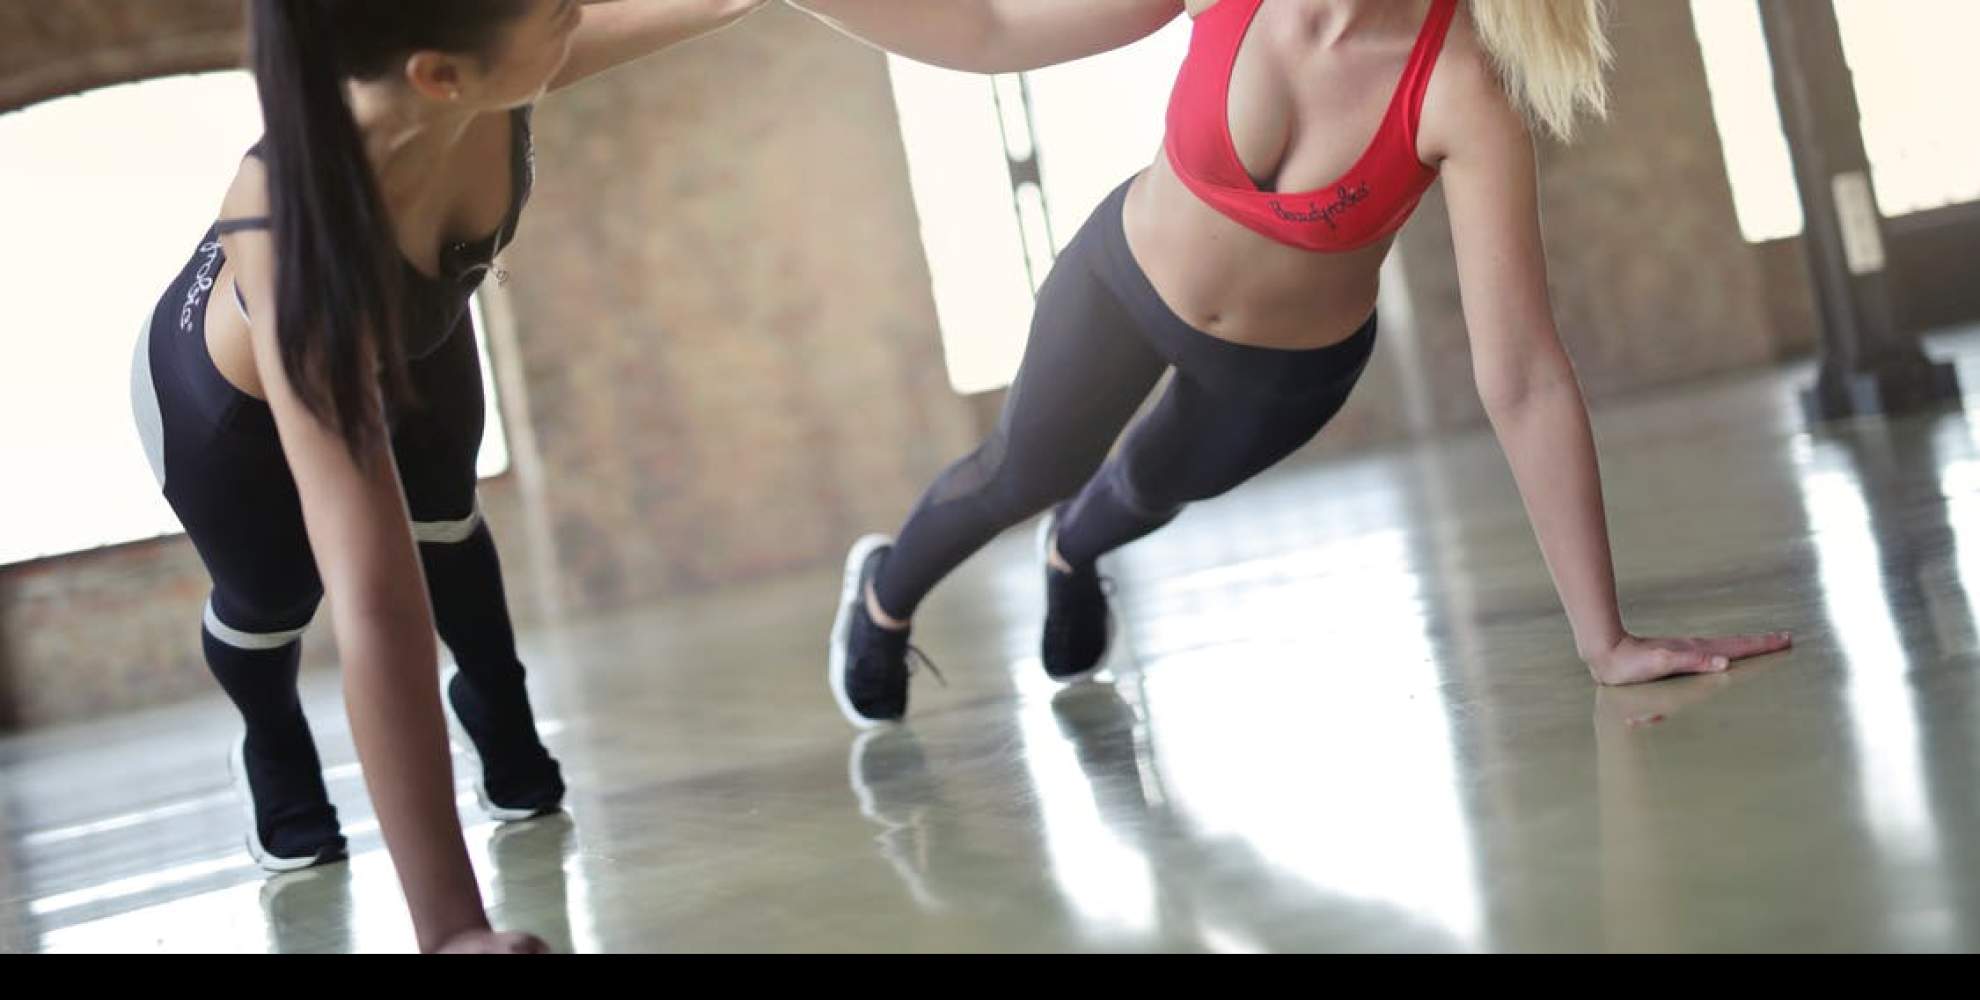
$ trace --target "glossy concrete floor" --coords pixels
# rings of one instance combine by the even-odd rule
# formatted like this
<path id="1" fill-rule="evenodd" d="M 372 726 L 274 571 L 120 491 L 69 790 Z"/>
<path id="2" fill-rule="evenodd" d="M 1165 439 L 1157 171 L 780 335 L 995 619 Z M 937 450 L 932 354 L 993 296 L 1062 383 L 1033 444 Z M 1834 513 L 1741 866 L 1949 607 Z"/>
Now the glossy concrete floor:
<path id="1" fill-rule="evenodd" d="M 1626 609 L 1637 630 L 1795 629 L 1799 648 L 1717 677 L 1598 691 L 1577 660 L 1502 460 L 1487 435 L 1283 469 L 1192 513 L 1113 563 L 1132 653 L 1097 684 L 1059 691 L 1046 681 L 1033 653 L 1043 597 L 1026 530 L 999 540 L 928 603 L 917 637 L 949 679 L 916 678 L 910 726 L 856 740 L 825 695 L 823 642 L 837 582 L 831 571 L 526 635 L 545 732 L 574 786 L 570 815 L 496 831 L 463 799 L 471 846 L 498 921 L 580 951 L 1974 950 L 1980 933 L 1980 412 L 1803 431 L 1791 401 L 1804 369 L 1744 376 L 1608 407 L 1598 418 Z M 314 677 L 309 700 L 356 857 L 351 864 L 265 882 L 239 852 L 240 813 L 224 782 L 231 713 L 217 700 L 0 742 L 0 949 L 55 951 L 390 951 L 410 948 L 410 933 L 359 782 L 332 677 Z M 1965 385 L 1980 389 L 1980 334 L 1940 345 L 1970 355 Z"/>

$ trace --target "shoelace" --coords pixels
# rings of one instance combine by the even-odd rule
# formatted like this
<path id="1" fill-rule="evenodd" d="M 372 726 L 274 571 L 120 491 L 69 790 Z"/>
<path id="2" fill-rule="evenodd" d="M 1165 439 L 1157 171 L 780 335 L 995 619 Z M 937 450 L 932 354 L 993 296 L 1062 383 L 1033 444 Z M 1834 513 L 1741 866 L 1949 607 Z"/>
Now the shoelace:
<path id="1" fill-rule="evenodd" d="M 908 662 L 908 669 L 910 676 L 917 672 L 917 661 L 920 666 L 925 666 L 929 672 L 933 674 L 941 685 L 946 688 L 946 679 L 933 660 L 922 650 L 917 646 L 910 644 L 906 647 L 906 654 L 905 658 Z"/>
<path id="2" fill-rule="evenodd" d="M 901 656 L 906 665 L 910 678 L 916 673 L 918 665 L 924 667 L 935 676 L 943 687 L 947 687 L 946 678 L 931 658 L 922 649 L 908 641 L 904 634 L 881 630 L 882 641 L 886 646 L 898 643 L 902 651 Z"/>

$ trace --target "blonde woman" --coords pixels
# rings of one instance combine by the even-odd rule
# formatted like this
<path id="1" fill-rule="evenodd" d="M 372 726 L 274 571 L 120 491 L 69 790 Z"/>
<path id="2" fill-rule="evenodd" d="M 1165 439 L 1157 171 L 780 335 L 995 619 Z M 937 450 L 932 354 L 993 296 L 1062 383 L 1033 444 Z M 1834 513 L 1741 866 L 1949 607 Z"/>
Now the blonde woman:
<path id="1" fill-rule="evenodd" d="M 1787 633 L 1715 638 L 1637 638 L 1625 629 L 1618 607 L 1596 457 L 1584 402 L 1551 315 L 1538 214 L 1532 128 L 1570 139 L 1579 115 L 1605 111 L 1608 52 L 1600 0 L 943 0 L 792 0 L 845 32 L 918 61 L 983 73 L 1023 71 L 1127 45 L 1187 13 L 1193 36 L 1170 99 L 1163 151 L 1108 197 L 1067 248 L 1040 293 L 1023 363 L 993 436 L 937 478 L 894 539 L 869 535 L 852 548 L 830 652 L 830 686 L 845 716 L 861 729 L 902 719 L 907 708 L 909 622 L 922 598 L 958 564 L 1003 530 L 1048 509 L 1040 539 L 1049 596 L 1041 658 L 1055 680 L 1083 680 L 1102 665 L 1114 628 L 1095 560 L 1167 524 L 1188 504 L 1230 491 L 1309 441 L 1342 406 L 1375 346 L 1378 272 L 1397 232 L 1432 183 L 1444 183 L 1480 397 L 1509 461 L 1583 659 L 1597 682 L 1611 686 L 1728 669 L 1730 662 L 1788 647 Z M 1126 426 L 1167 368 L 1176 376 L 1143 419 Z"/>

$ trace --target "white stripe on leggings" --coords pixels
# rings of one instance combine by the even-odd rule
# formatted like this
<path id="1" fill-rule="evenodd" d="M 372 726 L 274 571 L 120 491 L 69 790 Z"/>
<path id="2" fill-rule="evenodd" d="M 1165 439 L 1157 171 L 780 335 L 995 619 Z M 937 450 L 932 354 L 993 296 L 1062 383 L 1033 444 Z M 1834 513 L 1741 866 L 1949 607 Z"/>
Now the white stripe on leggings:
<path id="1" fill-rule="evenodd" d="M 415 521 L 412 526 L 416 540 L 422 543 L 457 544 L 466 541 L 482 522 L 482 512 L 477 495 L 473 510 L 467 518 L 451 521 Z"/>
<path id="2" fill-rule="evenodd" d="M 262 633 L 246 632 L 233 628 L 220 621 L 209 597 L 204 614 L 204 627 L 213 637 L 230 646 L 247 651 L 268 651 L 282 648 L 300 639 L 308 626 L 278 632 Z"/>

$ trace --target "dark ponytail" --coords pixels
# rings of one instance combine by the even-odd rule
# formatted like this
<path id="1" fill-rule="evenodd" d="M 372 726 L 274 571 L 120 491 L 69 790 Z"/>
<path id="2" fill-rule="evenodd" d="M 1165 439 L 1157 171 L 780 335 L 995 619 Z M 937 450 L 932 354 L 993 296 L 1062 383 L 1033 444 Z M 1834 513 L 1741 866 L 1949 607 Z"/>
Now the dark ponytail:
<path id="1" fill-rule="evenodd" d="M 354 453 L 384 434 L 371 385 L 378 379 L 388 405 L 403 401 L 408 394 L 401 324 L 401 254 L 345 89 L 348 80 L 377 78 L 397 69 L 412 52 L 429 49 L 487 56 L 502 24 L 525 9 L 520 0 L 251 0 L 251 63 L 267 128 L 262 145 L 276 252 L 275 307 L 279 346 L 284 370 L 306 408 L 342 437 Z"/>
<path id="2" fill-rule="evenodd" d="M 399 328 L 397 244 L 361 137 L 346 97 L 344 66 L 338 55 L 330 5 L 319 0 L 253 0 L 252 61 L 267 129 L 262 143 L 276 252 L 275 313 L 283 368 L 305 407 L 339 434 L 355 452 L 383 433 L 370 384 L 382 376 L 386 399 L 405 395 L 405 360 Z"/>

